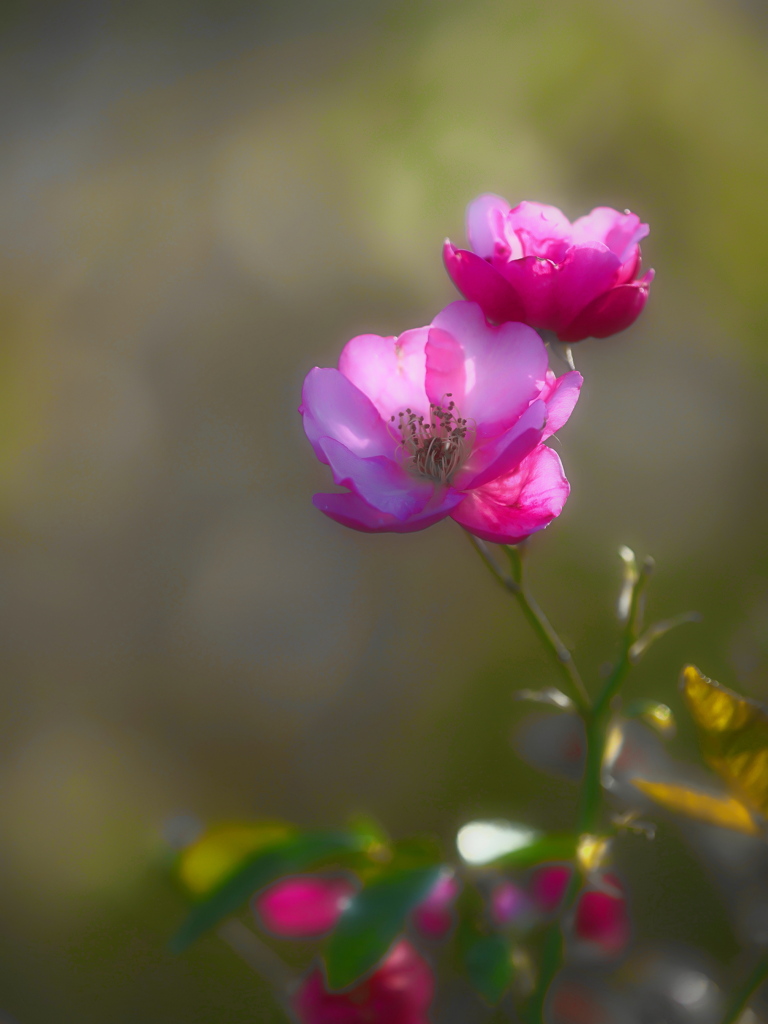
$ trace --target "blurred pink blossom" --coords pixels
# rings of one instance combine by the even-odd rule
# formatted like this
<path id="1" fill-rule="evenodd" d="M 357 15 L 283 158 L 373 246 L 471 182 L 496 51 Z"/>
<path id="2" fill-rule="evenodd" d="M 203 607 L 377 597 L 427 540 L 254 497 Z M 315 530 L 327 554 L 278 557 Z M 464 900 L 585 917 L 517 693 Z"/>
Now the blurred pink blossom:
<path id="1" fill-rule="evenodd" d="M 490 900 L 491 915 L 496 925 L 503 926 L 517 922 L 531 913 L 531 902 L 527 893 L 521 888 L 509 880 L 505 880 L 493 889 Z"/>
<path id="2" fill-rule="evenodd" d="M 587 890 L 579 897 L 574 922 L 574 930 L 578 939 L 594 943 L 605 954 L 616 955 L 622 952 L 629 942 L 631 935 L 631 927 L 627 905 L 615 876 L 607 876 L 612 886 L 616 891 L 615 895 L 601 890 Z"/>
<path id="3" fill-rule="evenodd" d="M 338 876 L 304 875 L 296 877 L 284 878 L 271 885 L 254 899 L 253 906 L 259 920 L 267 930 L 280 937 L 293 938 L 306 938 L 319 937 L 333 928 L 358 887 L 350 878 Z"/>
<path id="4" fill-rule="evenodd" d="M 364 335 L 353 338 L 342 351 L 338 370 L 314 368 L 305 378 L 301 408 L 306 433 L 320 461 L 330 465 L 335 483 L 348 489 L 345 493 L 315 494 L 314 505 L 340 523 L 365 532 L 408 532 L 420 530 L 450 516 L 475 536 L 492 542 L 515 543 L 548 525 L 562 510 L 570 490 L 557 454 L 542 442 L 566 423 L 578 397 L 582 379 L 575 370 L 558 378 L 549 370 L 546 348 L 536 332 L 521 322 L 490 326 L 476 303 L 456 302 L 439 313 L 430 326 L 407 331 L 397 338 Z"/>
<path id="5" fill-rule="evenodd" d="M 525 201 L 513 208 L 497 195 L 485 194 L 472 201 L 467 212 L 467 232 L 473 251 L 457 249 L 447 239 L 443 251 L 445 265 L 456 287 L 466 298 L 478 302 L 489 319 L 496 322 L 517 321 L 554 332 L 563 342 L 577 342 L 590 336 L 603 338 L 628 328 L 645 306 L 654 272 L 650 269 L 641 279 L 636 276 L 640 268 L 640 241 L 650 229 L 634 214 L 599 206 L 572 224 L 558 208 Z"/>
<path id="6" fill-rule="evenodd" d="M 437 881 L 427 896 L 415 909 L 412 916 L 414 924 L 422 933 L 430 938 L 437 939 L 443 938 L 450 930 L 453 924 L 453 915 L 452 906 L 459 891 L 458 883 L 452 874 L 444 873 Z"/>
<path id="7" fill-rule="evenodd" d="M 434 994 L 434 978 L 428 962 L 404 939 L 397 943 L 374 973 L 350 990 L 336 993 L 327 992 L 321 968 L 316 968 L 307 975 L 292 1000 L 292 1006 L 302 1024 L 429 1024 L 428 1010 Z"/>
<path id="8" fill-rule="evenodd" d="M 565 894 L 573 869 L 566 865 L 546 865 L 534 871 L 530 880 L 530 892 L 535 904 L 540 911 L 547 914 L 554 912 L 559 906 Z"/>

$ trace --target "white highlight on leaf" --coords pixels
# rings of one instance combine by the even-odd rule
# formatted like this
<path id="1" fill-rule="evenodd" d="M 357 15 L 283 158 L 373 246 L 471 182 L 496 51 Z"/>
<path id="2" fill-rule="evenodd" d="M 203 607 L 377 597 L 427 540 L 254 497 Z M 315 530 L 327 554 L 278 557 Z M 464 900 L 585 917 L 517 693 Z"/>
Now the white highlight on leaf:
<path id="1" fill-rule="evenodd" d="M 491 821 L 473 821 L 463 826 L 458 832 L 456 842 L 459 853 L 463 860 L 469 864 L 480 865 L 489 863 L 505 854 L 510 853 L 530 845 L 542 834 L 530 827 L 501 820 Z"/>

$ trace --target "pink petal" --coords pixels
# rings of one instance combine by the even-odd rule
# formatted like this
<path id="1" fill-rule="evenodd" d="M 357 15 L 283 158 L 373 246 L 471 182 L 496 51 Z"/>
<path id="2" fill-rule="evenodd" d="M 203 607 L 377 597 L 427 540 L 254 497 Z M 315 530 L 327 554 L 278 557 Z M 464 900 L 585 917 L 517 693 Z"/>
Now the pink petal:
<path id="1" fill-rule="evenodd" d="M 588 337 L 604 338 L 620 332 L 631 326 L 644 307 L 648 297 L 653 271 L 649 271 L 642 279 L 631 284 L 621 285 L 610 290 L 593 301 L 575 317 L 573 321 L 558 332 L 561 340 L 565 342 L 576 342 Z"/>
<path id="2" fill-rule="evenodd" d="M 548 865 L 537 870 L 533 873 L 530 884 L 531 895 L 534 901 L 541 911 L 545 913 L 552 913 L 558 908 L 565 894 L 572 872 L 572 868 L 564 865 Z"/>
<path id="3" fill-rule="evenodd" d="M 349 991 L 341 992 L 328 992 L 321 969 L 317 967 L 309 973 L 292 999 L 292 1007 L 301 1024 L 429 1024 L 429 1007 L 434 994 L 434 979 L 429 963 L 405 940 L 401 940 L 392 949 L 376 971 Z"/>
<path id="4" fill-rule="evenodd" d="M 631 282 L 635 277 L 641 265 L 641 252 L 639 246 L 635 246 L 630 252 L 629 256 L 621 265 L 614 287 L 626 283 Z"/>
<path id="5" fill-rule="evenodd" d="M 453 917 L 452 906 L 459 892 L 458 883 L 452 874 L 446 873 L 440 877 L 426 898 L 417 906 L 412 915 L 414 923 L 420 931 L 429 937 L 435 939 L 443 938 L 450 930 L 453 924 Z"/>
<path id="6" fill-rule="evenodd" d="M 265 928 L 277 936 L 291 938 L 308 938 L 321 936 L 335 926 L 347 903 L 358 887 L 350 879 L 341 877 L 304 876 L 282 879 L 272 885 L 254 899 L 254 909 Z"/>
<path id="7" fill-rule="evenodd" d="M 571 230 L 570 220 L 556 207 L 532 202 L 523 201 L 511 210 L 507 217 L 507 234 L 513 232 L 521 242 L 523 255 L 538 257 L 560 262 L 564 256 L 570 240 Z"/>
<path id="8" fill-rule="evenodd" d="M 466 373 L 465 368 L 465 354 L 462 346 L 449 332 L 433 327 L 429 331 L 428 341 L 426 347 L 426 373 L 425 382 L 427 395 L 431 403 L 441 406 L 445 404 L 444 399 L 448 396 L 448 402 L 452 398 L 459 410 L 463 409 L 465 404 Z"/>
<path id="9" fill-rule="evenodd" d="M 435 524 L 449 515 L 452 509 L 463 500 L 464 495 L 449 488 L 441 494 L 436 493 L 435 499 L 418 514 L 405 521 L 399 520 L 392 515 L 380 511 L 353 493 L 318 493 L 313 496 L 313 504 L 330 518 L 343 525 L 367 533 L 393 532 L 402 533 L 420 531 Z"/>
<path id="10" fill-rule="evenodd" d="M 559 329 L 570 324 L 579 311 L 583 310 L 592 300 L 601 295 L 613 286 L 616 281 L 621 265 L 619 258 L 602 243 L 595 242 L 570 248 L 563 264 L 558 267 L 556 290 L 557 313 L 555 330 L 560 333 Z"/>
<path id="11" fill-rule="evenodd" d="M 517 543 L 531 534 L 546 527 L 561 512 L 569 494 L 569 485 L 563 473 L 562 466 L 556 453 L 544 444 L 535 449 L 509 476 L 499 478 L 469 493 L 464 500 L 451 514 L 453 519 L 475 536 L 491 542 L 504 543 Z"/>
<path id="12" fill-rule="evenodd" d="M 520 919 L 528 914 L 530 910 L 530 901 L 523 889 L 509 881 L 504 881 L 492 891 L 490 903 L 491 914 L 495 922 L 500 926 L 504 926 Z"/>
<path id="13" fill-rule="evenodd" d="M 516 423 L 505 432 L 474 451 L 466 465 L 459 472 L 453 482 L 453 486 L 461 490 L 468 490 L 478 488 L 498 477 L 506 476 L 511 472 L 541 443 L 547 415 L 547 407 L 543 401 L 537 399 L 525 411 Z"/>
<path id="14" fill-rule="evenodd" d="M 556 433 L 568 420 L 578 399 L 583 380 L 581 374 L 576 371 L 570 371 L 557 378 L 552 371 L 548 371 L 546 384 L 540 396 L 547 406 L 547 421 L 542 440 L 544 440 Z"/>
<path id="15" fill-rule="evenodd" d="M 323 369 L 315 367 L 307 376 L 303 385 L 301 411 L 305 431 L 319 459 L 325 463 L 327 459 L 319 444 L 320 437 L 332 437 L 357 455 L 365 457 L 391 454 L 397 446 L 378 412 L 370 400 L 336 369 Z"/>
<path id="16" fill-rule="evenodd" d="M 518 295 L 522 306 L 522 313 L 518 319 L 541 329 L 553 329 L 557 321 L 556 290 L 558 265 L 549 260 L 530 255 L 498 267 L 499 272 Z"/>
<path id="17" fill-rule="evenodd" d="M 401 464 L 385 456 L 360 458 L 343 445 L 331 438 L 321 438 L 318 443 L 332 470 L 335 484 L 349 488 L 362 499 L 379 511 L 404 521 L 421 512 L 433 496 L 435 489 L 434 483 L 411 476 Z"/>
<path id="18" fill-rule="evenodd" d="M 499 244 L 508 249 L 505 237 L 505 220 L 510 210 L 510 205 L 505 199 L 493 194 L 484 194 L 472 201 L 467 208 L 467 236 L 474 252 L 483 259 L 490 259 L 498 250 Z M 512 254 L 512 258 L 522 255 L 521 251 Z"/>
<path id="19" fill-rule="evenodd" d="M 586 892 L 581 896 L 577 905 L 574 923 L 574 930 L 579 939 L 596 943 L 606 954 L 616 955 L 622 952 L 629 942 L 631 935 L 631 926 L 625 899 L 596 890 Z"/>
<path id="20" fill-rule="evenodd" d="M 469 300 L 479 303 L 487 317 L 494 322 L 518 321 L 524 319 L 524 308 L 520 297 L 511 284 L 507 282 L 500 272 L 479 256 L 467 250 L 458 250 L 447 240 L 443 250 L 443 258 L 448 273 L 458 290 Z"/>
<path id="21" fill-rule="evenodd" d="M 475 424 L 477 438 L 481 440 L 496 436 L 510 427 L 539 393 L 545 380 L 548 360 L 543 341 L 533 329 L 521 323 L 506 323 L 496 328 L 488 324 L 479 305 L 468 302 L 455 302 L 444 309 L 434 319 L 433 326 L 450 333 L 462 346 L 466 363 L 466 397 L 458 413 Z"/>
<path id="22" fill-rule="evenodd" d="M 626 262 L 639 242 L 650 233 L 648 224 L 642 223 L 637 215 L 632 213 L 622 213 L 609 207 L 599 207 L 592 210 L 589 214 L 577 219 L 572 226 L 572 242 L 577 245 L 597 241 L 602 242 L 617 255 L 622 264 Z"/>
<path id="23" fill-rule="evenodd" d="M 397 338 L 372 335 L 361 335 L 350 340 L 341 352 L 338 370 L 371 400 L 385 421 L 410 407 L 416 413 L 427 414 L 428 406 L 425 390 L 425 348 L 428 336 L 428 328 L 419 328 L 405 332 Z"/>

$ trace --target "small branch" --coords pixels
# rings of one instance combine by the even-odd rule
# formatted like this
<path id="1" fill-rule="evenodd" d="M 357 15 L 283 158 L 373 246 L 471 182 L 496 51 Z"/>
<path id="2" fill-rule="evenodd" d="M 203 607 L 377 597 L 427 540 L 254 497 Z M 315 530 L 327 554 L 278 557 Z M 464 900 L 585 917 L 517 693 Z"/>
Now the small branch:
<path id="1" fill-rule="evenodd" d="M 218 927 L 216 933 L 230 948 L 258 974 L 271 984 L 279 998 L 284 999 L 299 979 L 283 960 L 237 918 L 229 918 Z"/>

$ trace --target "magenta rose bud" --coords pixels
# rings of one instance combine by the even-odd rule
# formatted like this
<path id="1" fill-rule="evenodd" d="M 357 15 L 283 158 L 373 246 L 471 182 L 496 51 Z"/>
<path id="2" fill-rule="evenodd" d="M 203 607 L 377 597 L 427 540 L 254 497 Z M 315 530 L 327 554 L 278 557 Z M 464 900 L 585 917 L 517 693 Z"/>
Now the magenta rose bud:
<path id="1" fill-rule="evenodd" d="M 544 442 L 566 423 L 577 400 L 583 378 L 575 371 L 556 377 L 548 368 L 547 350 L 537 332 L 521 322 L 490 326 L 478 304 L 458 301 L 440 312 L 429 326 L 408 331 L 398 337 L 357 336 L 342 351 L 338 369 L 312 369 L 305 379 L 300 410 L 306 433 L 319 460 L 329 466 L 343 492 L 315 494 L 314 505 L 335 521 L 364 532 L 413 532 L 450 517 L 475 536 L 488 541 L 512 544 L 547 526 L 562 511 L 570 489 L 558 457 Z"/>
<path id="2" fill-rule="evenodd" d="M 640 241 L 650 229 L 634 214 L 601 207 L 571 223 L 558 208 L 525 201 L 512 208 L 500 197 L 486 193 L 472 202 L 468 209 L 466 228 L 472 250 L 457 249 L 446 239 L 443 252 L 446 268 L 458 290 L 469 300 L 477 302 L 491 322 L 520 321 L 541 330 L 553 331 L 562 342 L 574 343 L 588 337 L 604 338 L 630 327 L 645 305 L 654 271 L 638 277 L 640 265 Z"/>
<path id="3" fill-rule="evenodd" d="M 577 904 L 574 922 L 574 932 L 578 939 L 595 944 L 606 956 L 616 956 L 623 952 L 629 942 L 631 935 L 631 926 L 626 902 L 621 893 L 614 878 L 615 895 L 599 890 L 588 890 L 581 895 Z"/>
<path id="4" fill-rule="evenodd" d="M 258 921 L 274 935 L 287 938 L 312 938 L 322 936 L 333 928 L 358 887 L 348 877 L 307 875 L 279 880 L 255 897 L 253 907 Z"/>
<path id="5" fill-rule="evenodd" d="M 535 905 L 542 913 L 549 914 L 558 909 L 565 895 L 572 873 L 572 867 L 564 865 L 547 865 L 538 869 L 532 874 L 530 882 L 530 893 Z"/>
<path id="6" fill-rule="evenodd" d="M 351 989 L 343 992 L 328 992 L 321 969 L 317 967 L 307 975 L 292 1000 L 292 1006 L 301 1024 L 429 1024 L 429 1008 L 434 992 L 434 978 L 429 964 L 405 939 L 397 943 L 374 973 Z"/>
<path id="7" fill-rule="evenodd" d="M 446 936 L 452 927 L 454 917 L 452 908 L 459 891 L 458 883 L 453 875 L 446 872 L 437 881 L 426 897 L 414 910 L 412 916 L 413 922 L 419 931 L 429 938 L 440 939 Z"/>

